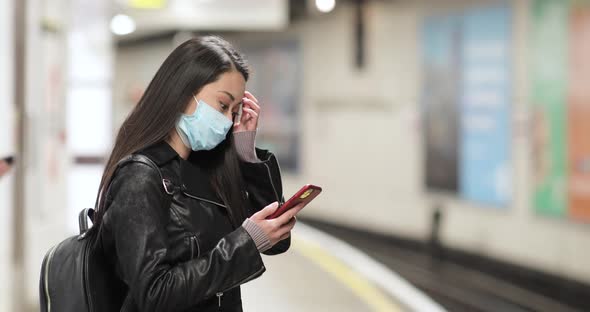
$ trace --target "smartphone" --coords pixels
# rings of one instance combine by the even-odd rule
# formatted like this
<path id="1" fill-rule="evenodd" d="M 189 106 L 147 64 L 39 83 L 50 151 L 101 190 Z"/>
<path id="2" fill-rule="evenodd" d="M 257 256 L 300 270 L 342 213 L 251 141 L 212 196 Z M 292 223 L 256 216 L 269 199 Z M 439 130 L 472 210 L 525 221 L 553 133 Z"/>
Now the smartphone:
<path id="1" fill-rule="evenodd" d="M 322 192 L 322 188 L 311 184 L 308 184 L 304 186 L 288 200 L 279 207 L 271 216 L 267 217 L 267 219 L 273 219 L 278 217 L 285 212 L 301 203 L 305 203 L 307 204 L 310 202 Z"/>
<path id="2" fill-rule="evenodd" d="M 2 159 L 9 165 L 12 165 L 14 161 L 14 157 L 13 156 L 9 156 Z"/>

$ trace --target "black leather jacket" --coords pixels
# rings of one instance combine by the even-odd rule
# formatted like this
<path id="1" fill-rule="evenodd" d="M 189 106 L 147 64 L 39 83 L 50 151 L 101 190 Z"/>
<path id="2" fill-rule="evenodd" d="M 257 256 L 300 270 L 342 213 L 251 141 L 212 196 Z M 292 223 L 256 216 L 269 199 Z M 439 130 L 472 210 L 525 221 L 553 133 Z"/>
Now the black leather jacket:
<path id="1" fill-rule="evenodd" d="M 133 162 L 117 170 L 106 201 L 108 208 L 103 220 L 99 238 L 105 254 L 130 295 L 126 298 L 121 311 L 242 311 L 240 285 L 260 276 L 266 269 L 254 242 L 242 226 L 236 228 L 230 221 L 225 205 L 210 186 L 208 177 L 197 165 L 181 159 L 167 143 L 162 142 L 141 152 L 155 162 L 161 170 L 163 177 L 180 186 L 172 195 L 168 194 L 157 171 L 142 163 Z M 276 158 L 268 151 L 256 150 L 261 163 L 241 163 L 242 170 L 247 186 L 247 198 L 253 212 L 283 198 L 280 171 Z M 276 254 L 286 252 L 290 245 L 290 237 L 277 244 L 264 254 Z"/>

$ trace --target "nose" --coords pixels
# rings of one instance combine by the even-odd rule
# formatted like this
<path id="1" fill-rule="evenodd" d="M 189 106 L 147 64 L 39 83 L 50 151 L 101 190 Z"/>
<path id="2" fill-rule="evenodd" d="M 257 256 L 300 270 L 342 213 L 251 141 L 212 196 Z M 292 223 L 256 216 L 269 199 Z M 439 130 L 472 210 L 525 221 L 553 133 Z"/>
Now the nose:
<path id="1" fill-rule="evenodd" d="M 234 116 L 232 112 L 229 112 L 224 114 L 226 118 L 227 118 L 231 121 L 234 122 L 236 121 Z"/>

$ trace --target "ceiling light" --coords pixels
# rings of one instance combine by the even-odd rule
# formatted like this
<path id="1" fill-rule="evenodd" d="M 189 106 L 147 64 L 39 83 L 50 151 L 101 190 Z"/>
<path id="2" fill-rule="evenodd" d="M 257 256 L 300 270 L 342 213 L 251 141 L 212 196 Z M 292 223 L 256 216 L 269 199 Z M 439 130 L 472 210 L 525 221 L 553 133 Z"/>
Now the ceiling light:
<path id="1" fill-rule="evenodd" d="M 318 10 L 323 13 L 328 13 L 332 11 L 335 7 L 336 1 L 334 0 L 316 0 L 315 2 Z"/>
<path id="2" fill-rule="evenodd" d="M 114 16 L 111 21 L 110 27 L 112 32 L 117 35 L 126 35 L 131 33 L 135 31 L 136 29 L 136 25 L 133 19 L 126 15 L 120 14 L 115 16 Z"/>

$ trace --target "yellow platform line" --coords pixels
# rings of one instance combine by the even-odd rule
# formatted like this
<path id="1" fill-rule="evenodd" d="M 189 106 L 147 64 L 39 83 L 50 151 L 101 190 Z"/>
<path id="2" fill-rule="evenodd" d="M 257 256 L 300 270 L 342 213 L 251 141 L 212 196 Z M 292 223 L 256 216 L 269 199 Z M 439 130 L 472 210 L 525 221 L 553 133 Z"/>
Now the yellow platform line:
<path id="1" fill-rule="evenodd" d="M 335 257 L 326 252 L 319 246 L 311 242 L 292 237 L 292 246 L 298 253 L 307 258 L 317 265 L 347 287 L 370 307 L 373 311 L 384 312 L 398 312 L 405 311 L 400 306 L 387 296 L 364 277 Z"/>

